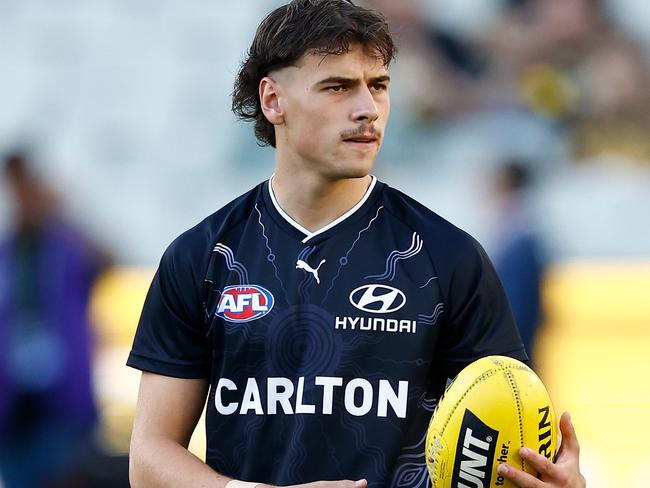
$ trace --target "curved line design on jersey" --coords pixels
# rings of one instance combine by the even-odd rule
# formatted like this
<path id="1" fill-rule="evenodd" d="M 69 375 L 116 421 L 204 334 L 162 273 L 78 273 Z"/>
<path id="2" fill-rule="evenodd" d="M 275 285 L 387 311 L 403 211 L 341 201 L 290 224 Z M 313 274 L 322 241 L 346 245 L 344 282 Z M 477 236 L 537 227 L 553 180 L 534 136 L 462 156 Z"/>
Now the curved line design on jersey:
<path id="1" fill-rule="evenodd" d="M 308 258 L 315 249 L 315 246 L 308 246 L 303 249 L 302 249 L 297 258 L 299 260 L 304 260 L 308 259 Z"/>
<path id="2" fill-rule="evenodd" d="M 423 285 L 418 288 L 422 289 L 425 288 L 427 286 L 433 281 L 439 278 L 437 276 L 433 276 Z"/>
<path id="3" fill-rule="evenodd" d="M 289 444 L 292 455 L 292 459 L 289 463 L 287 467 L 289 478 L 295 480 L 300 479 L 300 468 L 301 466 L 307 458 L 307 452 L 301 439 L 304 429 L 305 418 L 302 416 L 296 416 L 292 419 L 294 422 L 294 426 L 292 430 L 291 437 Z"/>
<path id="4" fill-rule="evenodd" d="M 408 446 L 406 446 L 402 449 L 403 451 L 408 450 L 415 450 L 419 451 L 421 446 L 423 447 L 426 440 L 427 433 L 426 430 L 423 434 L 422 438 L 418 441 L 418 443 Z M 411 457 L 412 455 L 405 454 L 401 454 L 398 459 L 404 457 Z M 421 456 L 423 454 L 419 453 L 415 455 L 417 456 Z"/>
<path id="5" fill-rule="evenodd" d="M 434 312 L 430 315 L 418 314 L 418 324 L 431 325 L 435 325 L 440 316 L 444 311 L 444 303 L 441 302 L 436 305 Z"/>
<path id="6" fill-rule="evenodd" d="M 240 284 L 244 285 L 249 283 L 248 273 L 244 265 L 239 262 L 235 260 L 233 251 L 226 245 L 221 243 L 217 243 L 213 251 L 223 255 L 225 259 L 227 267 L 229 271 L 234 271 L 237 275 L 240 281 Z"/>
<path id="7" fill-rule="evenodd" d="M 370 228 L 372 224 L 379 216 L 380 211 L 385 207 L 381 206 L 377 209 L 376 215 L 371 219 L 366 227 L 360 231 L 359 232 L 357 238 L 353 242 L 350 248 L 347 252 L 345 257 L 347 258 L 352 250 L 353 250 L 356 244 L 360 239 L 362 234 Z"/>
<path id="8" fill-rule="evenodd" d="M 220 471 L 224 472 L 235 473 L 239 471 L 239 466 L 234 460 L 229 457 L 227 457 L 225 453 L 213 447 L 207 446 L 206 451 L 206 457 L 216 460 L 216 464 L 220 467 Z"/>
<path id="9" fill-rule="evenodd" d="M 207 323 L 209 321 L 211 322 L 205 333 L 206 338 L 210 335 L 215 325 L 216 321 L 210 321 L 211 318 L 215 316 L 218 305 L 222 291 L 218 289 L 213 289 L 215 290 L 210 290 L 210 294 L 216 295 L 216 298 L 212 301 L 214 304 L 209 311 L 208 308 L 208 301 L 203 301 L 202 305 L 205 316 L 204 319 Z M 203 281 L 205 287 L 205 283 L 211 283 L 209 284 L 214 285 L 213 281 L 207 279 Z"/>
<path id="10" fill-rule="evenodd" d="M 320 426 L 320 430 L 325 440 L 325 446 L 327 446 L 327 451 L 329 455 L 330 465 L 331 471 L 334 476 L 340 476 L 336 479 L 344 479 L 345 477 L 341 464 L 342 462 L 349 453 L 347 449 L 347 446 L 343 445 L 340 453 L 336 446 L 337 443 L 332 441 L 330 437 L 331 429 L 328 429 L 321 421 Z"/>
<path id="11" fill-rule="evenodd" d="M 311 280 L 309 274 L 305 274 L 303 279 L 298 286 L 298 291 L 301 299 L 301 303 L 308 303 L 309 299 L 308 291 L 310 287 L 314 282 L 314 280 Z M 297 260 L 301 260 L 306 261 L 311 255 L 316 248 L 315 246 L 307 246 L 301 251 L 297 257 Z"/>
<path id="12" fill-rule="evenodd" d="M 269 327 L 267 339 L 265 346 L 265 356 L 267 360 L 266 370 L 269 376 L 294 377 L 304 376 L 309 377 L 330 375 L 334 373 L 340 362 L 343 346 L 341 337 L 336 335 L 332 326 L 333 318 L 324 310 L 312 305 L 305 305 L 284 310 L 275 317 Z M 315 388 L 315 384 L 308 381 L 305 385 L 305 391 Z"/>
<path id="13" fill-rule="evenodd" d="M 343 415 L 344 409 L 338 408 L 340 422 L 341 426 L 345 428 L 353 434 L 353 439 L 355 444 L 355 448 L 353 452 L 362 453 L 373 460 L 375 465 L 375 473 L 378 479 L 386 480 L 387 475 L 387 466 L 385 454 L 381 449 L 368 443 L 367 439 L 366 430 L 363 425 L 347 415 Z"/>
<path id="14" fill-rule="evenodd" d="M 425 488 L 431 485 L 430 483 L 425 461 L 422 454 L 424 450 L 427 432 L 426 430 L 418 443 L 413 445 L 404 447 L 401 452 L 405 453 L 400 455 L 397 462 L 398 466 L 394 473 L 390 488 Z M 417 459 L 422 462 L 416 462 Z"/>
<path id="15" fill-rule="evenodd" d="M 279 283 L 284 293 L 287 303 L 289 303 L 288 293 L 280 276 L 275 261 L 276 256 L 273 252 L 269 244 L 269 241 L 264 224 L 262 222 L 262 215 L 258 207 L 257 202 L 254 207 L 258 214 L 258 221 L 260 225 L 261 229 L 262 235 L 265 241 L 265 245 L 268 251 L 267 261 L 270 262 L 274 269 L 275 276 Z"/>
<path id="16" fill-rule="evenodd" d="M 202 305 L 206 320 L 209 320 L 214 314 L 218 305 L 218 299 L 215 299 L 213 308 L 209 311 L 207 307 L 208 305 L 207 301 L 203 301 Z M 204 279 L 204 289 L 214 285 L 213 281 L 208 279 Z M 221 290 L 217 289 L 212 289 L 214 290 L 210 290 L 210 294 L 217 295 L 221 295 Z"/>
<path id="17" fill-rule="evenodd" d="M 223 450 L 208 446 L 206 451 L 212 459 L 217 459 L 217 463 L 221 470 L 232 473 L 237 473 L 244 467 L 249 456 L 249 452 L 256 447 L 253 444 L 255 437 L 254 433 L 262 427 L 265 421 L 264 416 L 250 415 L 243 430 L 243 434 L 240 441 L 235 444 L 231 444 L 227 450 L 220 446 Z M 212 403 L 215 399 L 212 397 Z"/>
<path id="18" fill-rule="evenodd" d="M 398 488 L 423 488 L 428 486 L 427 483 L 429 480 L 426 463 L 421 463 L 411 462 L 409 463 L 405 463 L 399 466 L 396 471 L 394 477 L 393 487 Z"/>
<path id="19" fill-rule="evenodd" d="M 420 404 L 420 406 L 426 410 L 430 412 L 433 412 L 438 403 L 438 398 L 436 397 L 431 397 L 427 398 L 426 393 L 421 397 Z"/>
<path id="20" fill-rule="evenodd" d="M 418 254 L 421 250 L 423 246 L 423 242 L 419 235 L 415 232 L 413 232 L 411 246 L 404 251 L 395 250 L 391 252 L 386 261 L 386 265 L 384 273 L 380 275 L 370 275 L 365 277 L 365 279 L 373 279 L 393 281 L 396 273 L 396 266 L 398 261 L 408 259 Z"/>
<path id="21" fill-rule="evenodd" d="M 349 256 L 356 244 L 360 239 L 362 234 L 366 231 L 369 230 L 373 223 L 379 216 L 380 211 L 385 207 L 383 206 L 379 206 L 374 217 L 370 220 L 368 224 L 364 229 L 360 230 L 357 237 L 353 242 L 351 246 L 344 256 L 339 259 L 339 266 L 335 275 L 332 279 L 329 287 L 321 303 L 321 304 L 325 302 L 334 286 L 335 282 L 339 276 L 342 268 L 348 264 L 349 260 Z"/>
<path id="22" fill-rule="evenodd" d="M 253 444 L 255 437 L 254 433 L 262 428 L 264 424 L 264 416 L 253 415 L 243 430 L 242 440 L 234 450 L 234 454 L 236 457 L 238 466 L 245 466 L 246 462 L 249 457 L 248 453 L 252 451 L 255 447 Z"/>

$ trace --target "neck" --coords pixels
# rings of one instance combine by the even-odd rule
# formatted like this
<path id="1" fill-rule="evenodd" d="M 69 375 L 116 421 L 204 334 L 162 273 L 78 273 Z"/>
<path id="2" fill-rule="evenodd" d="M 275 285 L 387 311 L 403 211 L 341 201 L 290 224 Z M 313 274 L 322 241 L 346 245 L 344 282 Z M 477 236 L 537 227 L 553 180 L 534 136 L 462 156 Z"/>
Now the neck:
<path id="1" fill-rule="evenodd" d="M 303 227 L 311 232 L 315 231 L 334 221 L 352 208 L 363 198 L 372 180 L 370 176 L 355 178 L 329 179 L 311 172 L 289 171 L 277 165 L 275 174 L 272 181 L 272 190 L 279 205 L 289 216 Z"/>

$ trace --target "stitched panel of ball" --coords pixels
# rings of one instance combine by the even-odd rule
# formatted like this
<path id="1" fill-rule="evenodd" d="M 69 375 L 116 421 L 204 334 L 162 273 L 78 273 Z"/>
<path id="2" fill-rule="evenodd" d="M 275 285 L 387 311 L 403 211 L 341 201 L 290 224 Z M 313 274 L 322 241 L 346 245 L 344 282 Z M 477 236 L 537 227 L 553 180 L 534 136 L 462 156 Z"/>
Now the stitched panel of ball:
<path id="1" fill-rule="evenodd" d="M 495 374 L 498 370 L 494 369 L 485 372 L 480 375 L 468 386 L 461 396 L 454 404 L 445 420 L 444 424 L 440 432 L 442 436 L 445 431 L 447 426 L 454 414 L 459 404 L 463 402 L 464 399 L 471 390 L 476 386 Z M 439 403 L 442 402 L 442 398 Z"/>
<path id="2" fill-rule="evenodd" d="M 519 426 L 520 446 L 523 447 L 524 446 L 523 425 L 522 412 L 522 408 L 521 401 L 518 388 L 514 376 L 511 371 L 507 367 L 502 369 L 507 382 L 509 385 L 516 405 L 517 411 L 517 415 Z M 522 469 L 525 469 L 525 460 L 522 459 Z"/>
<path id="3" fill-rule="evenodd" d="M 505 369 L 514 370 L 525 371 L 530 373 L 534 373 L 534 371 L 530 368 L 524 364 L 505 364 L 501 367 Z"/>

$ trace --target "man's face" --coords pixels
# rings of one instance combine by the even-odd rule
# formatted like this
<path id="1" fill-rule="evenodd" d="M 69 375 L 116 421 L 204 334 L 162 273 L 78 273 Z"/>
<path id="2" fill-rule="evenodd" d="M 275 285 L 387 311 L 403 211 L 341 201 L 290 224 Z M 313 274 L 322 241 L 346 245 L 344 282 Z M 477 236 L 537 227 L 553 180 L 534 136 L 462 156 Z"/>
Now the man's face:
<path id="1" fill-rule="evenodd" d="M 352 46 L 349 52 L 341 55 L 327 55 L 305 54 L 295 66 L 278 71 L 278 102 L 283 112 L 283 122 L 276 126 L 276 144 L 280 157 L 288 157 L 311 170 L 328 179 L 356 178 L 366 176 L 371 170 L 381 144 L 389 113 L 388 73 L 381 60 L 365 53 L 361 46 Z"/>

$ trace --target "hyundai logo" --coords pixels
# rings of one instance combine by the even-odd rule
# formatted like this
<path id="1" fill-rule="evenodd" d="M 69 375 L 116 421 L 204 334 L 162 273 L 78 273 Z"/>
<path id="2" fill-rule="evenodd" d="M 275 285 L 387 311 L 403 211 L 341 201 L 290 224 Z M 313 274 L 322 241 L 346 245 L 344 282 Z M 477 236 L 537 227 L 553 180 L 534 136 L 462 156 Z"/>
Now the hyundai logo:
<path id="1" fill-rule="evenodd" d="M 398 289 L 385 285 L 375 284 L 361 286 L 352 291 L 349 296 L 350 303 L 358 309 L 366 312 L 383 314 L 395 312 L 403 307 L 406 303 L 406 297 L 404 293 Z"/>

